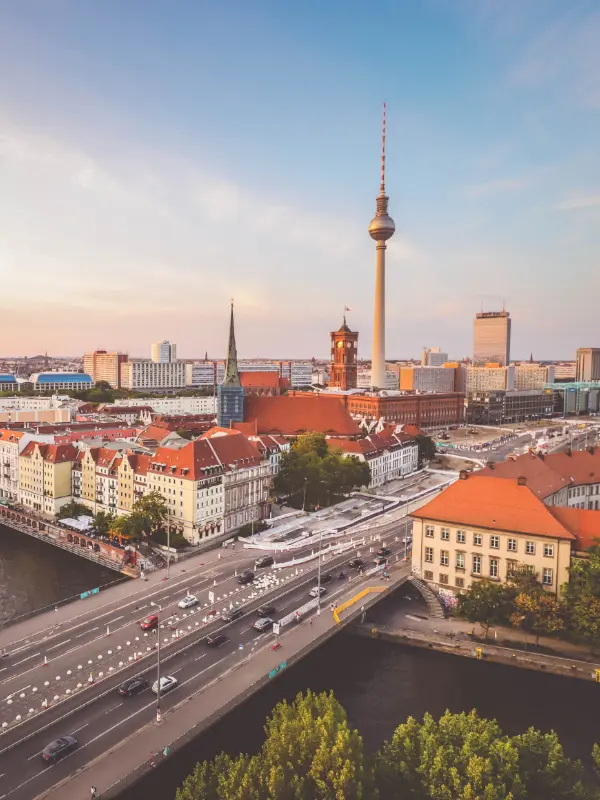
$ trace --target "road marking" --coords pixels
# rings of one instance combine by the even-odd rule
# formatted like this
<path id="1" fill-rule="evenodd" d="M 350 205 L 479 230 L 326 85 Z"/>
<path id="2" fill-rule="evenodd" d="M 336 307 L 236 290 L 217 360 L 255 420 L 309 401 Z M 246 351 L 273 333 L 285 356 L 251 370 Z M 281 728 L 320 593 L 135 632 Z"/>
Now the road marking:
<path id="1" fill-rule="evenodd" d="M 36 653 L 18 662 L 14 662 L 13 666 L 17 666 L 28 661 L 33 658 L 38 656 L 42 654 Z"/>
<path id="2" fill-rule="evenodd" d="M 99 626 L 96 626 L 96 627 L 89 629 L 88 629 L 87 633 L 90 633 L 95 631 L 99 629 Z"/>
<path id="3" fill-rule="evenodd" d="M 110 709 L 103 713 L 107 714 L 112 712 L 123 705 L 123 703 L 120 703 Z"/>
<path id="4" fill-rule="evenodd" d="M 50 651 L 58 648 L 66 644 L 72 640 L 70 638 L 49 648 L 46 649 L 49 653 Z"/>
<path id="5" fill-rule="evenodd" d="M 0 668 L 0 672 L 6 671 L 8 668 L 6 667 L 1 669 Z"/>
<path id="6" fill-rule="evenodd" d="M 148 607 L 148 604 L 146 604 L 142 606 L 140 606 L 135 610 L 140 611 Z"/>
<path id="7" fill-rule="evenodd" d="M 89 723 L 85 723 L 84 725 L 77 729 L 71 732 L 71 735 L 80 731 L 87 727 Z"/>
<path id="8" fill-rule="evenodd" d="M 179 672 L 184 668 L 182 667 L 180 667 L 176 670 L 174 670 L 169 673 L 172 675 L 177 674 Z"/>
<path id="9" fill-rule="evenodd" d="M 106 624 L 111 625 L 120 620 L 124 618 L 124 615 L 122 615 L 118 617 Z"/>
<path id="10" fill-rule="evenodd" d="M 75 639 L 76 638 L 80 638 L 87 635 L 88 631 L 84 631 L 83 633 L 76 635 Z"/>
<path id="11" fill-rule="evenodd" d="M 194 659 L 194 661 L 197 661 L 205 657 L 206 655 L 206 653 L 203 654 Z"/>

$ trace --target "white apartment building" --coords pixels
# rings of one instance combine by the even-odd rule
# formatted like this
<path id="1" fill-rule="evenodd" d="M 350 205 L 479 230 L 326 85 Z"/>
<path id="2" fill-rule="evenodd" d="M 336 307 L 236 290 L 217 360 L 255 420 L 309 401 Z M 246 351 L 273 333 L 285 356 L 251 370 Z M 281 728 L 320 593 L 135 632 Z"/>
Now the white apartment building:
<path id="1" fill-rule="evenodd" d="M 45 443 L 51 443 L 55 440 L 51 434 L 35 434 L 7 429 L 0 429 L 0 497 L 12 501 L 17 502 L 19 498 L 19 456 L 26 446 L 33 440 Z"/>
<path id="2" fill-rule="evenodd" d="M 277 372 L 280 377 L 289 379 L 291 386 L 296 388 L 311 385 L 313 366 L 311 361 L 284 361 L 251 359 L 243 360 L 238 358 L 238 368 L 240 372 Z M 187 385 L 193 387 L 204 387 L 213 386 L 216 379 L 218 385 L 223 381 L 225 367 L 225 362 L 220 360 L 206 360 L 186 364 L 186 377 Z"/>
<path id="3" fill-rule="evenodd" d="M 573 362 L 558 362 L 554 364 L 555 380 L 558 381 L 575 381 L 576 377 L 576 362 L 572 361 Z"/>
<path id="4" fill-rule="evenodd" d="M 168 363 L 177 360 L 177 350 L 176 345 L 166 340 L 165 340 L 151 344 L 151 360 L 155 363 Z"/>
<path id="5" fill-rule="evenodd" d="M 371 375 L 371 369 L 359 368 L 357 374 L 357 388 L 372 388 Z M 385 389 L 395 391 L 399 389 L 399 376 L 397 371 L 385 370 Z"/>
<path id="6" fill-rule="evenodd" d="M 375 488 L 383 485 L 394 479 L 401 478 L 418 470 L 418 446 L 415 440 L 401 433 L 395 433 L 388 436 L 374 433 L 356 441 L 334 440 L 328 440 L 328 445 L 331 450 L 340 452 L 347 457 L 354 456 L 368 463 L 371 471 L 371 480 L 368 488 Z"/>
<path id="7" fill-rule="evenodd" d="M 415 366 L 399 367 L 399 389 L 405 391 L 412 391 L 424 393 L 429 393 L 454 392 L 455 372 L 453 368 L 438 366 L 420 366 Z"/>
<path id="8" fill-rule="evenodd" d="M 439 367 L 443 366 L 448 360 L 448 354 L 444 352 L 443 353 L 439 347 L 424 348 L 422 359 L 422 366 Z"/>
<path id="9" fill-rule="evenodd" d="M 158 362 L 144 360 L 125 363 L 121 365 L 121 384 L 123 388 L 139 391 L 148 390 L 164 390 L 186 388 L 186 364 L 180 361 Z"/>
<path id="10" fill-rule="evenodd" d="M 467 394 L 476 392 L 499 391 L 512 391 L 515 387 L 515 366 L 474 366 L 468 365 L 465 370 L 465 390 Z"/>
<path id="11" fill-rule="evenodd" d="M 555 379 L 555 370 L 553 365 L 548 366 L 532 363 L 515 364 L 514 371 L 514 390 L 539 389 L 543 389 L 546 383 L 553 383 Z"/>
<path id="12" fill-rule="evenodd" d="M 49 410 L 67 407 L 75 409 L 81 405 L 82 401 L 74 399 L 67 395 L 53 395 L 50 397 L 34 397 L 20 396 L 0 398 L 0 410 Z"/>
<path id="13" fill-rule="evenodd" d="M 166 396 L 162 397 L 152 397 L 136 399 L 130 398 L 126 400 L 127 407 L 132 408 L 143 406 L 148 407 L 158 414 L 166 415 L 207 414 L 211 414 L 216 413 L 216 400 L 214 396 L 204 397 L 187 397 Z M 117 407 L 121 404 L 107 404 L 103 410 L 110 415 L 111 407 Z"/>

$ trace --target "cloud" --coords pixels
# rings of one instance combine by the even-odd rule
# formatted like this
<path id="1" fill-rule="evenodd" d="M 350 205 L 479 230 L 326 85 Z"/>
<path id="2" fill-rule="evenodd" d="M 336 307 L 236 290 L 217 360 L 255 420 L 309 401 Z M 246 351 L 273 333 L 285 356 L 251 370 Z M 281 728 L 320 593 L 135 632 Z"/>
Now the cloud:
<path id="1" fill-rule="evenodd" d="M 491 196 L 505 192 L 520 190 L 528 186 L 528 182 L 520 179 L 497 179 L 478 184 L 468 187 L 465 191 L 466 196 L 473 199 Z"/>
<path id="2" fill-rule="evenodd" d="M 571 211 L 591 208 L 600 207 L 600 193 L 595 194 L 578 194 L 562 201 L 555 206 L 555 209 L 561 211 Z"/>

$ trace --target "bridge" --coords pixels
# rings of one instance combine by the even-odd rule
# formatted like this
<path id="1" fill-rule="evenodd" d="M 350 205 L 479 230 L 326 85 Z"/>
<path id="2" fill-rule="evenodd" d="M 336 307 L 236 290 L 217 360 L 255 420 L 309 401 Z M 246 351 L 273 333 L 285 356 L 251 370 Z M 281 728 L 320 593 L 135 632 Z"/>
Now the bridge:
<path id="1" fill-rule="evenodd" d="M 296 563 L 279 562 L 276 569 L 257 570 L 253 584 L 241 585 L 236 578 L 267 550 L 238 548 L 204 553 L 172 568 L 168 582 L 160 572 L 150 574 L 148 582 L 127 582 L 81 601 L 81 605 L 61 608 L 0 631 L 0 646 L 10 654 L 0 661 L 0 799 L 20 800 L 50 797 L 58 799 L 89 796 L 90 786 L 95 785 L 103 798 L 115 797 L 121 789 L 258 690 L 408 578 L 409 568 L 401 539 L 404 530 L 403 507 L 392 520 L 382 517 L 359 536 L 344 533 L 345 547 L 331 548 L 322 558 L 321 570 L 325 592 L 320 610 L 313 608 L 297 621 L 296 610 L 307 605 L 310 589 L 315 586 L 319 558 L 310 558 L 311 550 L 296 552 Z M 160 712 L 149 688 L 134 697 L 121 697 L 116 690 L 123 680 L 137 674 L 154 683 L 160 649 L 160 676 L 171 675 L 179 682 L 174 690 L 160 698 Z M 77 738 L 79 748 L 55 764 L 43 764 L 40 753 L 51 740 L 71 734 Z M 271 617 L 282 624 L 278 633 L 254 631 L 258 605 L 268 603 L 276 608 Z M 370 565 L 379 546 L 390 549 L 386 576 Z M 141 629 L 140 620 L 159 608 L 160 626 L 155 632 Z M 220 647 L 206 646 L 206 636 L 223 632 L 227 641 Z M 178 603 L 189 591 L 200 602 L 187 610 L 179 608 Z M 364 573 L 347 568 L 349 558 L 365 559 Z M 238 608 L 242 616 L 226 624 L 219 614 Z M 342 567 L 346 576 L 338 579 Z"/>

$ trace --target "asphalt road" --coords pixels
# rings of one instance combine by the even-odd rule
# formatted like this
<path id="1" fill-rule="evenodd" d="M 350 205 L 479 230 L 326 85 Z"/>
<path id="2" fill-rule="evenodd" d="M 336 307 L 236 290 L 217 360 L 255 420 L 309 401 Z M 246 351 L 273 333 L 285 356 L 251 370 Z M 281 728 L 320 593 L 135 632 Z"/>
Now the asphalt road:
<path id="1" fill-rule="evenodd" d="M 7 729 L 0 739 L 0 799 L 27 800 L 46 790 L 154 718 L 156 713 L 156 698 L 149 689 L 132 698 L 121 698 L 115 690 L 126 677 L 142 674 L 151 684 L 156 678 L 155 634 L 144 637 L 138 620 L 150 611 L 150 599 L 162 603 L 161 654 L 161 675 L 173 675 L 180 683 L 173 691 L 161 698 L 161 709 L 166 711 L 247 655 L 248 648 L 268 646 L 274 637 L 271 632 L 260 634 L 251 627 L 257 618 L 256 608 L 268 599 L 277 607 L 276 620 L 307 602 L 309 588 L 315 585 L 316 563 L 310 561 L 303 574 L 277 580 L 271 570 L 262 570 L 270 582 L 260 596 L 252 585 L 240 587 L 233 574 L 253 563 L 258 551 L 239 551 L 224 561 L 174 576 L 159 590 L 155 588 L 142 600 L 122 603 L 118 609 L 102 611 L 102 618 L 80 619 L 73 627 L 50 633 L 47 639 L 40 638 L 12 656 L 1 684 L 0 711 L 14 719 L 19 710 L 24 711 L 22 724 Z M 188 589 L 205 603 L 209 589 L 222 599 L 215 604 L 220 611 L 236 602 L 243 604 L 244 615 L 233 623 L 225 624 L 219 619 L 203 622 L 207 608 L 191 614 L 176 609 L 176 605 Z M 103 680 L 76 691 L 69 699 L 27 719 L 27 709 L 36 697 L 37 708 L 41 696 L 52 697 L 60 678 L 62 697 L 68 681 L 75 684 L 90 670 L 99 679 L 99 662 L 104 673 Z M 52 766 L 44 766 L 40 752 L 51 741 L 66 734 L 75 734 L 80 744 L 75 752 Z M 340 569 L 357 551 L 352 550 L 331 559 L 323 569 L 333 575 L 323 602 L 325 606 L 346 588 L 349 581 L 336 578 Z M 230 639 L 220 649 L 206 646 L 205 637 L 219 629 Z M 132 652 L 144 652 L 141 662 L 128 661 Z M 404 545 L 387 543 L 389 547 L 402 557 Z M 124 667 L 109 674 L 108 665 L 123 662 Z M 44 654 L 51 654 L 52 660 L 48 666 L 41 666 Z M 83 668 L 67 677 L 68 665 Z M 177 626 L 186 633 L 178 639 L 172 629 Z M 108 637 L 104 629 L 107 622 L 115 625 Z M 7 697 L 12 693 L 13 702 L 8 706 Z M 359 586 L 361 580 L 358 576 L 352 579 Z"/>

